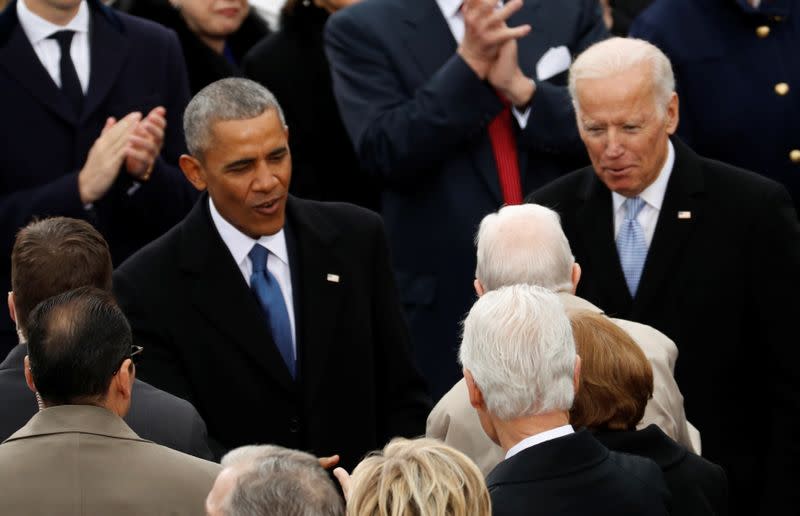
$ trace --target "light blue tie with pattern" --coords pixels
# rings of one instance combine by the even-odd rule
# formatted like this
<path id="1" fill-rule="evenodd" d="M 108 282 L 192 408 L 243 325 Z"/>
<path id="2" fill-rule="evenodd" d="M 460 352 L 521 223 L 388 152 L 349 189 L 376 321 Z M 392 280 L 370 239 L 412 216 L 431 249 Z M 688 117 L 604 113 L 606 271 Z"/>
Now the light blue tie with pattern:
<path id="1" fill-rule="evenodd" d="M 629 198 L 624 202 L 625 212 L 624 220 L 620 228 L 616 241 L 617 248 L 622 268 L 630 294 L 635 298 L 648 250 L 643 229 L 636 218 L 645 205 L 644 200 L 638 197 Z"/>
<path id="2" fill-rule="evenodd" d="M 295 378 L 296 364 L 293 346 L 292 332 L 288 313 L 283 295 L 277 280 L 267 267 L 267 259 L 270 251 L 257 243 L 251 250 L 248 255 L 252 263 L 252 272 L 250 280 L 251 289 L 255 294 L 264 313 L 276 345 L 292 377 Z"/>

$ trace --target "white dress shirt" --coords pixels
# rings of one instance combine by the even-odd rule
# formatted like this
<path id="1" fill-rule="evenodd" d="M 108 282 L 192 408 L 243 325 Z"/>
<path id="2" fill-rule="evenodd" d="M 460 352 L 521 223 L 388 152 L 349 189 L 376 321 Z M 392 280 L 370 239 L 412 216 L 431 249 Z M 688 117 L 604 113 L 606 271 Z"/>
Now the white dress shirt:
<path id="1" fill-rule="evenodd" d="M 18 18 L 22 29 L 32 46 L 37 56 L 57 86 L 61 88 L 60 61 L 61 54 L 58 42 L 47 38 L 60 30 L 71 30 L 75 32 L 72 39 L 70 53 L 80 83 L 84 94 L 88 91 L 90 72 L 90 57 L 88 32 L 89 28 L 89 10 L 86 0 L 82 0 L 76 15 L 66 26 L 55 25 L 34 13 L 27 7 L 25 0 L 19 0 L 16 4 Z"/>
<path id="2" fill-rule="evenodd" d="M 460 44 L 463 39 L 465 31 L 465 26 L 461 7 L 464 0 L 437 0 L 437 3 L 447 23 L 456 42 Z M 529 105 L 524 111 L 520 111 L 515 107 L 512 108 L 512 112 L 517 121 L 520 128 L 525 130 L 530 115 L 531 109 Z M 498 1 L 498 8 L 503 5 L 502 1 Z"/>
<path id="3" fill-rule="evenodd" d="M 250 286 L 250 279 L 252 272 L 252 263 L 248 255 L 255 244 L 259 244 L 269 250 L 267 261 L 267 267 L 269 271 L 276 279 L 283 295 L 291 326 L 293 350 L 297 357 L 295 322 L 290 268 L 285 234 L 283 228 L 274 235 L 263 236 L 256 240 L 242 233 L 221 216 L 209 196 L 209 207 L 212 220 L 217 230 L 239 268 L 246 284 Z"/>
<path id="4" fill-rule="evenodd" d="M 668 151 L 666 160 L 655 181 L 638 195 L 645 203 L 638 215 L 637 220 L 642 228 L 649 249 L 655 230 L 670 176 L 674 165 L 675 157 L 674 147 L 668 140 Z M 625 217 L 625 209 L 623 205 L 627 198 L 613 191 L 612 194 L 614 217 L 614 233 L 615 241 Z"/>
<path id="5" fill-rule="evenodd" d="M 536 445 L 568 435 L 573 434 L 574 430 L 572 426 L 568 424 L 553 429 L 530 436 L 510 448 L 506 454 L 505 459 L 508 459 L 521 452 Z"/>

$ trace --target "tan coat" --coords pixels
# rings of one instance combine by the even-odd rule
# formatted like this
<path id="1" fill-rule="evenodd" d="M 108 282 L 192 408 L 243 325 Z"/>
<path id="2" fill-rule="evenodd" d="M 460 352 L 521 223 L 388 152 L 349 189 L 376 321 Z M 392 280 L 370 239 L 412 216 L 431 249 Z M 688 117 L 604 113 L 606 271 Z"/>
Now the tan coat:
<path id="1" fill-rule="evenodd" d="M 106 515 L 203 515 L 205 499 L 220 469 L 219 465 L 184 454 L 140 438 L 117 415 L 99 406 L 65 405 L 45 409 L 33 416 L 29 422 L 0 445 L 0 514 L 77 516 Z"/>
<path id="2" fill-rule="evenodd" d="M 692 451 L 699 454 L 701 449 L 699 432 L 686 419 L 682 395 L 674 379 L 674 368 L 678 353 L 675 343 L 662 333 L 649 326 L 620 319 L 611 319 L 618 325 L 640 346 L 652 366 L 654 378 L 654 393 L 646 408 L 644 416 L 637 428 L 642 428 L 655 423 L 668 435 Z M 440 439 L 464 453 L 474 460 L 485 474 L 504 458 L 504 451 L 489 439 L 482 430 L 477 414 L 470 404 L 466 385 L 463 378 L 438 402 L 427 419 L 426 436 Z M 588 310 L 602 314 L 600 309 L 588 302 L 571 294 L 558 293 L 567 310 Z"/>

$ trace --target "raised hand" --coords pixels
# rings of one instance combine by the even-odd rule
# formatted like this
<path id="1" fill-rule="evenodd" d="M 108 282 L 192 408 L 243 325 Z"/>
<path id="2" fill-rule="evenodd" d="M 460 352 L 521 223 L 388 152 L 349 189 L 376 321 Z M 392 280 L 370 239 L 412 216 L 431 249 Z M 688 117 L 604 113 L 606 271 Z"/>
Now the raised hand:
<path id="1" fill-rule="evenodd" d="M 128 173 L 138 180 L 146 181 L 152 172 L 154 164 L 162 149 L 166 125 L 166 111 L 164 107 L 159 106 L 150 111 L 146 117 L 139 122 L 131 135 L 129 148 L 125 162 Z"/>
<path id="2" fill-rule="evenodd" d="M 513 28 L 507 26 L 506 21 L 510 16 L 522 7 L 522 0 L 511 0 L 500 9 L 496 9 L 497 2 L 492 0 L 465 0 L 462 9 L 465 25 L 465 35 L 457 51 L 465 61 L 481 79 L 485 79 L 502 46 L 508 42 L 515 40 L 526 35 L 531 29 L 530 25 L 521 25 Z"/>
<path id="3" fill-rule="evenodd" d="M 101 134 L 93 144 L 88 154 L 86 162 L 78 175 L 78 185 L 81 202 L 85 204 L 94 202 L 103 197 L 116 179 L 129 149 L 129 141 L 135 128 L 141 120 L 141 113 L 133 112 L 117 122 L 112 116 L 107 119 Z"/>

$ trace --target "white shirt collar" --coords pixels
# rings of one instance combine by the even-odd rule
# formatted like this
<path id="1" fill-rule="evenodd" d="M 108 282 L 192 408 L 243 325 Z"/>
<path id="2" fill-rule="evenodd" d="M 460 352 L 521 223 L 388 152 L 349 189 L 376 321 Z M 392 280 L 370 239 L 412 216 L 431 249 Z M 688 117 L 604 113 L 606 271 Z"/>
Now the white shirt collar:
<path id="1" fill-rule="evenodd" d="M 463 3 L 463 0 L 437 0 L 437 3 L 445 18 L 449 19 L 457 15 Z"/>
<path id="2" fill-rule="evenodd" d="M 539 444 L 574 433 L 574 428 L 568 424 L 553 429 L 530 436 L 521 441 L 508 450 L 504 459 L 508 459 L 524 450 Z"/>
<path id="3" fill-rule="evenodd" d="M 25 34 L 32 46 L 47 38 L 54 33 L 63 30 L 70 30 L 83 33 L 88 33 L 89 27 L 89 14 L 87 2 L 83 0 L 81 2 L 76 16 L 65 26 L 56 25 L 34 13 L 27 6 L 24 0 L 19 0 L 16 5 L 19 22 Z"/>
<path id="4" fill-rule="evenodd" d="M 262 245 L 285 264 L 289 265 L 288 252 L 286 242 L 285 233 L 283 228 L 273 235 L 263 236 L 256 240 L 241 232 L 226 220 L 217 210 L 210 196 L 209 197 L 209 207 L 212 220 L 223 241 L 230 251 L 237 265 L 241 265 L 248 258 L 248 254 L 256 243 Z"/>
<path id="5" fill-rule="evenodd" d="M 668 150 L 665 162 L 655 181 L 639 194 L 639 197 L 643 199 L 646 204 L 660 211 L 674 164 L 675 158 L 675 154 L 673 144 L 668 139 Z M 613 205 L 615 214 L 620 209 L 627 198 L 615 192 L 612 192 Z"/>

